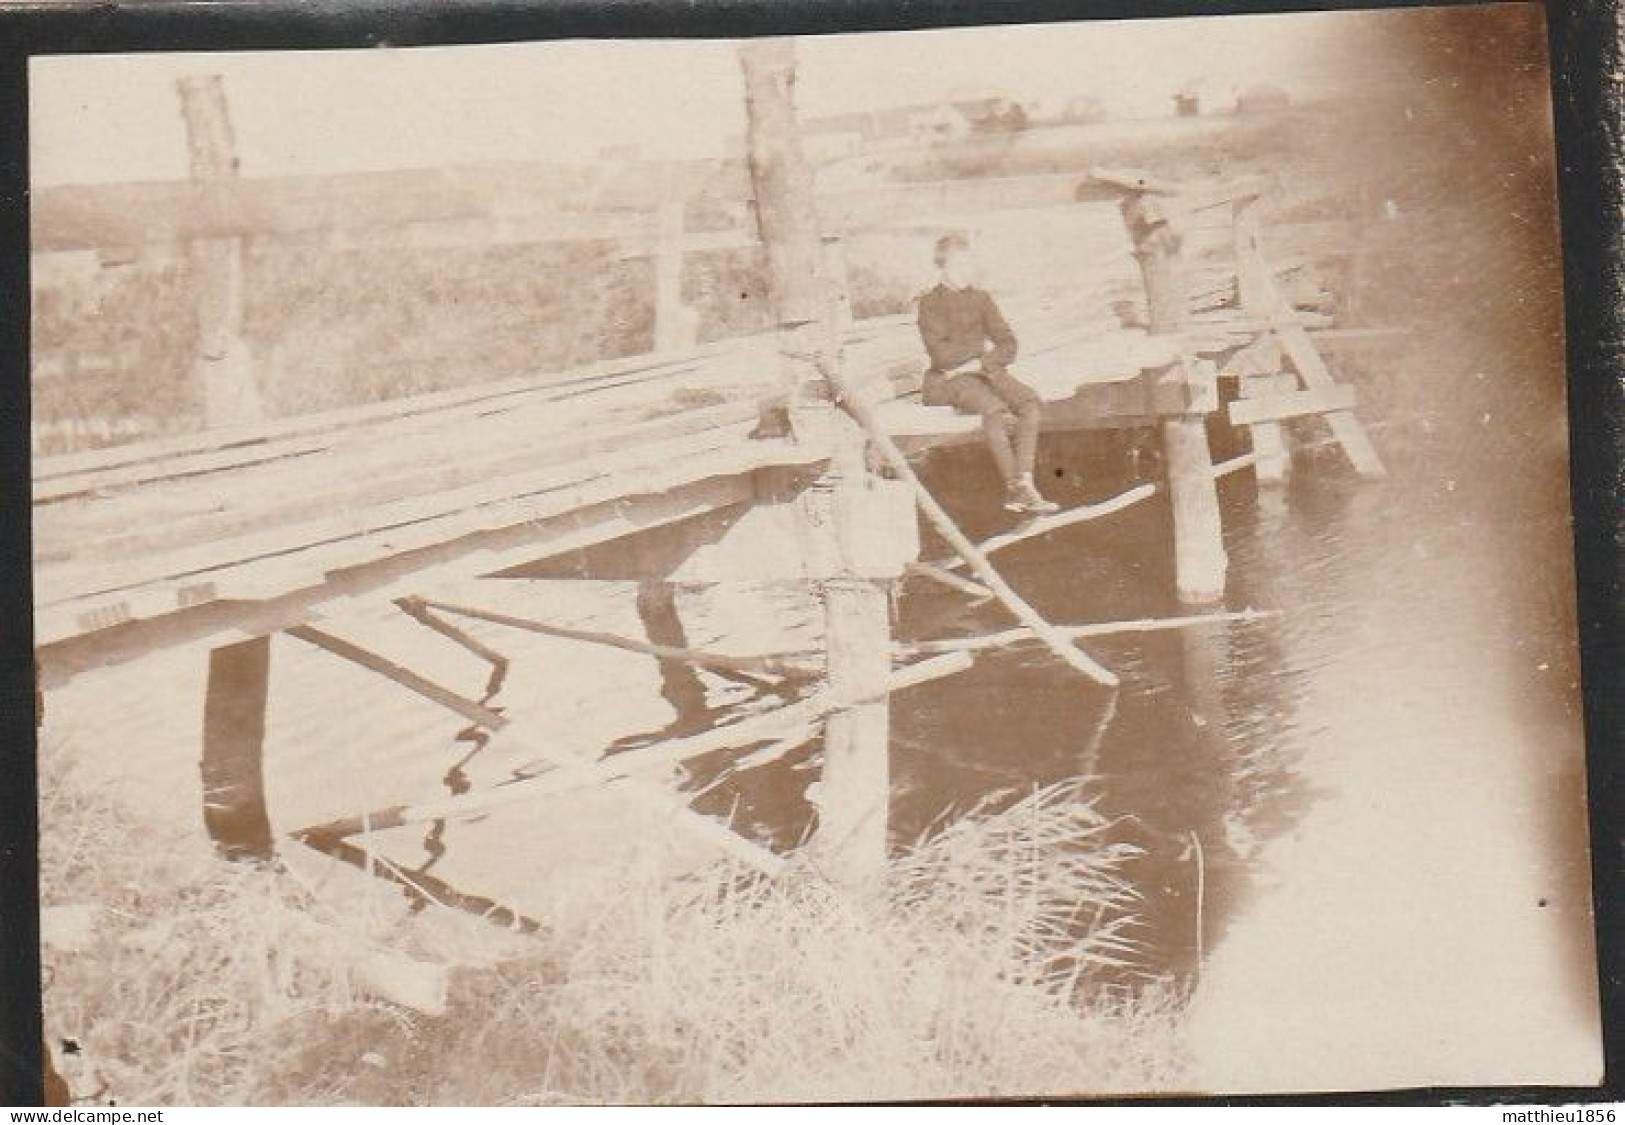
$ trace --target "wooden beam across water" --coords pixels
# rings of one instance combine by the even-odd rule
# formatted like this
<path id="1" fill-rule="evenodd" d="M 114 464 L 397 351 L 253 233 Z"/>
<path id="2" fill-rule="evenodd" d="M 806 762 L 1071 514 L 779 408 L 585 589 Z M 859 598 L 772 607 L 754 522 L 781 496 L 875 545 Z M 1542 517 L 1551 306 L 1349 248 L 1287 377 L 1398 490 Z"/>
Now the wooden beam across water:
<path id="1" fill-rule="evenodd" d="M 1076 639 L 1164 631 L 1232 623 L 1250 623 L 1279 616 L 1279 611 L 1246 609 L 1237 611 L 1140 618 L 1080 625 L 1056 624 L 1055 629 L 1063 635 Z M 1037 639 L 1027 628 L 1015 628 L 987 634 L 901 643 L 898 647 L 900 657 L 917 657 L 959 652 L 978 652 L 1025 643 L 1037 643 Z"/>

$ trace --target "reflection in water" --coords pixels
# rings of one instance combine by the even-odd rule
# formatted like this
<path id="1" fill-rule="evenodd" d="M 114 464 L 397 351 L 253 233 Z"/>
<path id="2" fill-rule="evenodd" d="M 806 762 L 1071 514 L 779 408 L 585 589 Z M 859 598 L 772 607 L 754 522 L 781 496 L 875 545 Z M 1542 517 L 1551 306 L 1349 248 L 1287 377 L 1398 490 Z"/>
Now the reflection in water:
<path id="1" fill-rule="evenodd" d="M 510 665 L 509 658 L 413 599 L 402 599 L 394 603 L 407 615 L 489 663 L 490 671 L 479 703 L 501 715 L 501 708 L 493 705 L 506 680 Z M 454 796 L 467 793 L 472 785 L 466 768 L 490 743 L 494 733 L 479 724 L 469 724 L 454 735 L 454 743 L 467 748 L 449 767 L 444 778 L 445 788 Z M 444 820 L 435 820 L 429 825 L 422 844 L 426 859 L 414 869 L 414 875 L 423 876 L 446 855 L 445 836 L 447 825 Z M 425 896 L 414 897 L 414 907 L 426 905 Z"/>
<path id="2" fill-rule="evenodd" d="M 384 855 L 339 838 L 305 834 L 298 837 L 300 841 L 314 850 L 346 863 L 368 874 L 400 887 L 417 910 L 432 904 L 464 911 L 515 932 L 528 933 L 539 931 L 542 927 L 538 920 L 492 899 L 463 891 L 421 869 L 409 870 Z"/>
<path id="3" fill-rule="evenodd" d="M 266 806 L 263 753 L 270 660 L 270 638 L 262 637 L 214 649 L 210 654 L 204 709 L 203 750 L 200 763 L 205 829 L 218 850 L 228 858 L 267 861 L 274 855 L 274 843 Z"/>

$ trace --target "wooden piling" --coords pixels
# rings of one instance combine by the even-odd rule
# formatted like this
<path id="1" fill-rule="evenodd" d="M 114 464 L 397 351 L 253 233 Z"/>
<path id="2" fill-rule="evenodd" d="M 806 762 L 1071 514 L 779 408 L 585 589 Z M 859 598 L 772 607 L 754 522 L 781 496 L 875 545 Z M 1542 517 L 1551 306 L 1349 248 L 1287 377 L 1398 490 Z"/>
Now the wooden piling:
<path id="1" fill-rule="evenodd" d="M 1248 424 L 1252 448 L 1255 455 L 1254 466 L 1255 477 L 1261 484 L 1278 485 L 1285 483 L 1290 476 L 1292 461 L 1291 452 L 1281 420 L 1272 420 Z M 1238 374 L 1240 396 L 1244 399 L 1269 399 L 1293 389 L 1297 381 L 1290 376 L 1279 374 L 1243 374 Z"/>
<path id="2" fill-rule="evenodd" d="M 198 318 L 195 370 L 203 392 L 205 421 L 210 428 L 260 420 L 264 412 L 249 352 L 241 334 L 244 276 L 242 239 L 236 237 L 197 239 L 189 245 L 196 294 Z M 214 182 L 237 178 L 238 162 L 222 78 L 218 75 L 180 77 L 177 87 L 186 128 L 192 181 L 201 189 Z"/>
<path id="3" fill-rule="evenodd" d="M 739 53 L 746 95 L 748 157 L 760 234 L 766 251 L 773 305 L 778 321 L 791 428 L 797 438 L 830 449 L 829 470 L 809 488 L 798 507 L 806 534 L 832 538 L 837 548 L 834 572 L 817 582 L 824 613 L 827 677 L 834 695 L 865 700 L 842 709 L 826 723 L 823 772 L 818 789 L 819 829 L 813 844 L 819 865 L 835 883 L 855 892 L 874 887 L 885 870 L 889 796 L 889 699 L 873 693 L 888 682 L 891 665 L 889 589 L 906 560 L 898 557 L 893 568 L 855 557 L 870 483 L 862 431 L 837 409 L 824 372 L 838 367 L 845 289 L 839 243 L 826 244 L 820 231 L 812 171 L 802 151 L 794 102 L 795 56 L 791 39 L 761 39 L 742 44 Z"/>
<path id="4" fill-rule="evenodd" d="M 1227 564 L 1210 447 L 1203 413 L 1191 412 L 1164 417 L 1161 426 L 1174 526 L 1177 592 L 1182 601 L 1197 604 L 1221 600 L 1224 593 Z M 1134 192 L 1125 199 L 1122 209 L 1147 293 L 1149 332 L 1160 335 L 1179 335 L 1189 320 L 1188 281 L 1182 253 L 1182 239 L 1170 217 L 1171 209 L 1146 192 Z M 1164 375 L 1180 381 L 1194 376 L 1189 358 L 1180 360 Z"/>
<path id="5" fill-rule="evenodd" d="M 268 697 L 270 638 L 264 636 L 217 648 L 210 653 L 204 712 L 201 769 L 204 823 L 209 835 L 222 854 L 233 860 L 271 860 L 275 851 L 265 802 L 263 753 Z"/>
<path id="6" fill-rule="evenodd" d="M 831 714 L 825 725 L 825 762 L 816 797 L 820 826 L 815 840 L 817 861 L 834 877 L 847 884 L 868 885 L 884 872 L 889 814 L 889 701 L 882 698 Z M 832 692 L 856 697 L 874 685 L 887 683 L 891 672 L 891 641 L 887 591 L 884 585 L 865 578 L 836 578 L 820 586 L 824 607 L 828 681 Z"/>

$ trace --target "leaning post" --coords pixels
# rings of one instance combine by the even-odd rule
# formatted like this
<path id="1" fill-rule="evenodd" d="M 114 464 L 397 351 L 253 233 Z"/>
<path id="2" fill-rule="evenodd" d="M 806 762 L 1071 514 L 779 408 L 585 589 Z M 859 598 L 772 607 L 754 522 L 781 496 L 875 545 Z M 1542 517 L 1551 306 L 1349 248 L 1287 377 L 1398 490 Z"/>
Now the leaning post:
<path id="1" fill-rule="evenodd" d="M 812 170 L 801 148 L 794 98 L 795 54 L 791 39 L 753 39 L 739 48 L 747 108 L 747 152 L 779 340 L 781 388 L 788 391 L 790 429 L 795 440 L 829 449 L 827 468 L 796 500 L 796 517 L 823 610 L 827 677 L 834 692 L 870 693 L 883 686 L 891 675 L 890 591 L 915 537 L 896 533 L 901 521 L 876 516 L 893 504 L 898 490 L 868 471 L 863 433 L 838 407 L 823 371 L 840 365 L 844 291 L 838 243 L 825 243 L 818 220 Z M 851 893 L 876 889 L 885 869 L 889 812 L 889 703 L 884 696 L 831 714 L 825 726 L 823 771 L 817 788 L 818 830 L 813 845 L 816 861 L 835 883 Z M 913 529 L 913 510 L 905 503 L 900 516 Z"/>
<path id="2" fill-rule="evenodd" d="M 1179 410 L 1163 415 L 1161 429 L 1174 525 L 1177 594 L 1183 602 L 1200 604 L 1223 599 L 1227 562 L 1204 409 L 1217 407 L 1212 390 L 1201 385 L 1204 378 L 1194 359 L 1182 353 L 1161 375 L 1158 383 L 1176 391 Z M 1147 293 L 1149 330 L 1153 335 L 1180 336 L 1189 322 L 1189 282 L 1172 200 L 1149 191 L 1132 191 L 1123 201 L 1122 210 Z"/>
<path id="3" fill-rule="evenodd" d="M 198 318 L 197 348 L 194 371 L 203 390 L 205 425 L 213 427 L 260 420 L 264 412 L 250 356 L 242 334 L 244 272 L 242 239 L 235 237 L 199 239 L 190 244 Z M 177 85 L 187 136 L 192 181 L 202 207 L 208 207 L 207 188 L 238 178 L 238 159 L 222 79 L 218 74 L 178 78 Z"/>

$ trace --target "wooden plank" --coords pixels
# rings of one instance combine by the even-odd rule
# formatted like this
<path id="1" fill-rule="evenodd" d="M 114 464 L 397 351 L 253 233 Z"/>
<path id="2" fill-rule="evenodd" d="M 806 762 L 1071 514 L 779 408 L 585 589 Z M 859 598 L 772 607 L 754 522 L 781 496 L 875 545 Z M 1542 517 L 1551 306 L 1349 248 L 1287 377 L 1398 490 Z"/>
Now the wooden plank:
<path id="1" fill-rule="evenodd" d="M 226 539 L 200 542 L 171 551 L 138 556 L 121 566 L 93 560 L 41 568 L 37 576 L 37 604 L 45 608 L 96 594 L 112 594 L 150 582 L 192 577 L 259 560 L 282 559 L 290 572 L 310 572 L 309 560 L 301 557 L 307 548 L 338 543 L 518 500 L 555 503 L 574 485 L 619 476 L 622 489 L 638 487 L 633 470 L 681 463 L 685 455 L 718 452 L 739 436 L 734 430 L 708 429 L 646 446 L 639 446 L 564 466 L 549 466 L 438 492 L 426 497 L 407 496 L 343 514 L 256 531 Z M 737 446 L 729 452 L 737 459 Z"/>
<path id="2" fill-rule="evenodd" d="M 1230 403 L 1228 413 L 1231 423 L 1237 425 L 1251 425 L 1307 415 L 1349 410 L 1355 405 L 1356 393 L 1351 385 L 1335 384 L 1330 386 L 1319 386 L 1296 392 L 1235 400 Z"/>
<path id="3" fill-rule="evenodd" d="M 434 415 L 451 407 L 489 403 L 505 398 L 578 387 L 641 371 L 692 370 L 697 361 L 727 345 L 739 346 L 738 339 L 696 349 L 695 353 L 678 356 L 643 355 L 592 365 L 590 370 L 523 375 L 514 378 L 228 428 L 210 432 L 193 433 L 36 459 L 34 475 L 37 480 L 51 480 L 67 475 L 153 462 L 173 457 L 255 447 L 282 438 L 300 438 L 341 431 L 415 415 Z"/>
<path id="4" fill-rule="evenodd" d="M 1102 198 L 1118 198 L 1123 193 L 1149 193 L 1170 196 L 1176 195 L 1182 190 L 1181 186 L 1173 182 L 1155 177 L 1144 169 L 1128 167 L 1098 167 L 1089 170 L 1088 179 L 1108 191 Z"/>
<path id="5" fill-rule="evenodd" d="M 558 389 L 521 388 L 525 393 L 465 403 L 441 413 L 415 412 L 408 418 L 376 423 L 372 429 L 339 432 L 314 448 L 332 454 L 281 466 L 272 452 L 307 453 L 312 449 L 256 443 L 237 452 L 220 452 L 213 463 L 142 461 L 113 470 L 113 478 L 85 475 L 35 487 L 39 498 L 180 475 L 192 476 L 196 470 L 224 471 L 239 464 L 267 463 L 251 484 L 188 478 L 183 489 L 162 491 L 163 518 L 133 522 L 125 512 L 133 500 L 123 496 L 106 506 L 70 509 L 35 521 L 41 559 L 56 550 L 127 557 L 144 538 L 171 547 L 186 530 L 187 503 L 202 535 L 213 539 L 250 527 L 262 517 L 284 519 L 303 508 L 356 507 L 364 494 L 387 494 L 392 487 L 417 496 L 459 482 L 496 476 L 505 460 L 510 466 L 584 455 L 583 438 L 573 432 L 564 442 L 539 440 L 553 418 L 551 403 L 566 395 L 603 399 L 602 442 L 608 444 L 699 428 L 701 420 L 750 416 L 747 405 L 671 412 L 664 417 L 630 425 L 608 406 L 621 396 L 634 403 L 650 397 L 639 388 L 647 385 L 668 399 L 676 386 L 712 385 L 748 377 L 753 347 L 763 338 L 744 340 L 745 349 L 624 381 L 593 378 L 563 381 Z M 860 347 L 867 355 L 876 353 L 875 325 L 868 321 Z M 464 417 L 478 425 L 453 428 Z M 351 491 L 335 493 L 335 481 Z M 430 456 L 423 447 L 438 442 Z"/>
<path id="6" fill-rule="evenodd" d="M 432 509 L 437 497 L 491 482 L 551 473 L 565 482 L 587 469 L 594 459 L 615 456 L 631 445 L 683 439 L 742 422 L 752 416 L 749 405 L 725 403 L 721 406 L 665 414 L 645 422 L 597 425 L 576 436 L 544 438 L 543 418 L 521 415 L 499 421 L 483 420 L 462 437 L 465 443 L 479 437 L 488 448 L 431 441 L 379 442 L 348 454 L 308 458 L 236 481 L 217 479 L 180 491 L 114 496 L 82 507 L 44 512 L 36 516 L 36 536 L 44 553 L 66 540 L 77 548 L 75 555 L 49 566 L 103 567 L 116 572 L 107 560 L 128 560 L 210 544 L 223 545 L 262 534 L 285 550 L 300 547 L 299 533 L 317 517 L 337 511 L 364 522 L 369 513 L 402 501 Z M 107 526 L 109 520 L 138 518 L 146 512 L 163 514 L 129 530 Z"/>
<path id="7" fill-rule="evenodd" d="M 187 496 L 194 499 L 193 514 L 220 511 L 222 490 L 231 488 L 229 509 L 234 512 L 255 505 L 310 503 L 314 491 L 331 507 L 344 501 L 332 492 L 335 484 L 376 488 L 388 473 L 439 465 L 451 473 L 471 462 L 527 450 L 533 454 L 550 424 L 556 430 L 586 411 L 578 402 L 590 393 L 578 388 L 559 388 L 407 415 L 311 438 L 274 441 L 224 452 L 142 462 L 36 485 L 37 500 L 60 490 L 98 500 L 102 491 L 122 491 L 139 483 L 166 486 L 141 491 L 175 507 L 164 522 L 173 525 Z M 590 385 L 599 429 L 625 424 L 630 410 L 647 415 L 695 375 L 655 373 L 592 381 Z M 244 486 L 219 474 L 252 468 L 254 481 Z M 50 519 L 81 516 L 87 508 L 71 508 L 68 515 L 51 511 Z M 121 496 L 119 504 L 136 502 Z"/>
<path id="8" fill-rule="evenodd" d="M 977 601 L 984 601 L 993 598 L 992 591 L 981 585 L 964 578 L 939 565 L 916 560 L 905 564 L 906 573 L 924 578 L 945 586 Z"/>
<path id="9" fill-rule="evenodd" d="M 545 401 L 617 385 L 630 376 L 647 375 L 655 382 L 692 373 L 700 386 L 713 382 L 705 373 L 709 364 L 734 362 L 740 353 L 748 354 L 773 347 L 772 333 L 758 333 L 713 341 L 673 354 L 648 353 L 593 363 L 577 369 L 517 376 L 507 379 L 206 432 L 194 432 L 104 448 L 37 458 L 33 474 L 36 481 L 54 480 L 65 475 L 160 461 L 166 458 L 241 449 L 251 458 L 264 455 L 257 447 L 279 439 L 301 439 L 320 434 L 357 434 L 358 428 L 416 417 L 450 417 L 450 409 L 464 407 L 473 415 L 511 398 L 539 397 Z M 855 323 L 848 341 L 864 345 L 913 323 L 910 317 L 878 317 Z"/>
<path id="10" fill-rule="evenodd" d="M 1140 618 L 1080 625 L 1056 625 L 1063 635 L 1075 638 L 1114 636 L 1129 633 L 1143 633 L 1240 622 L 1253 622 L 1279 616 L 1279 611 L 1246 609 L 1234 611 Z M 1035 643 L 1036 639 L 1029 630 L 1019 627 L 987 634 L 900 643 L 897 649 L 901 655 L 922 656 L 956 652 L 973 652 L 1021 643 Z"/>
<path id="11" fill-rule="evenodd" d="M 306 456 L 328 450 L 332 445 L 332 438 L 323 436 L 215 450 L 114 468 L 67 474 L 50 478 L 36 478 L 32 486 L 32 502 L 37 505 L 132 488 L 139 485 L 249 467 L 289 458 Z"/>

